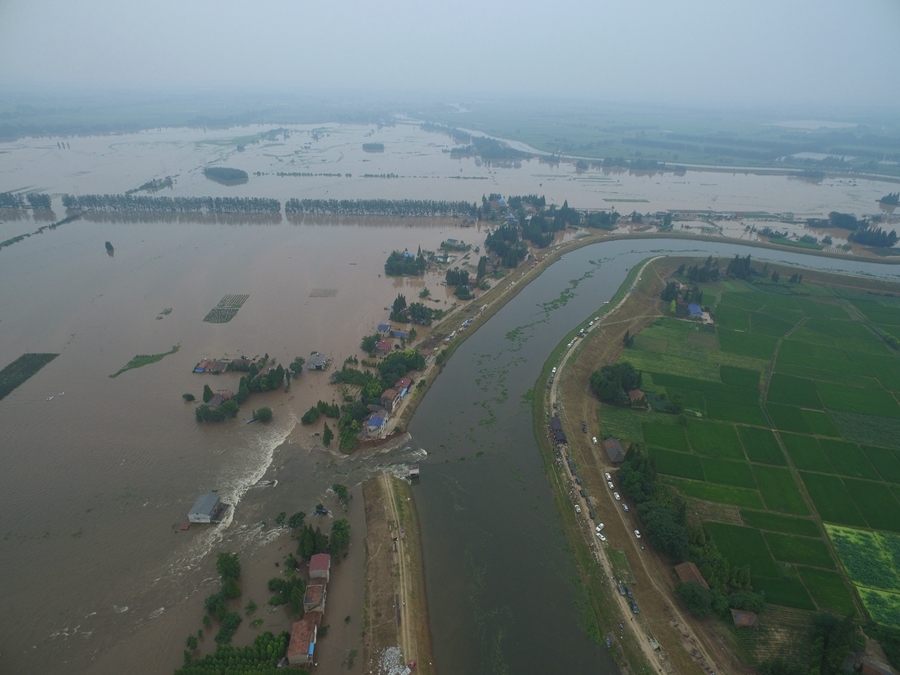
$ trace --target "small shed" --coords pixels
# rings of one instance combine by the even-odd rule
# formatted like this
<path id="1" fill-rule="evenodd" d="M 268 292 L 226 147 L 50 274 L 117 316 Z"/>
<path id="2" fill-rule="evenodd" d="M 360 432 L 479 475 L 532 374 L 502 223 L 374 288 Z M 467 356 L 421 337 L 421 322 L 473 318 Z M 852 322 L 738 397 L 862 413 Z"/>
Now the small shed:
<path id="1" fill-rule="evenodd" d="M 288 660 L 290 665 L 299 665 L 313 662 L 314 652 L 317 635 L 317 626 L 312 622 L 307 619 L 294 622 L 292 626 L 291 635 L 287 653 Z"/>
<path id="2" fill-rule="evenodd" d="M 758 628 L 759 618 L 755 612 L 732 609 L 730 609 L 734 625 L 737 628 Z"/>
<path id="3" fill-rule="evenodd" d="M 331 555 L 324 553 L 320 553 L 312 556 L 310 560 L 309 569 L 309 575 L 310 579 L 323 578 L 326 584 L 330 579 Z"/>
<path id="4" fill-rule="evenodd" d="M 603 441 L 603 446 L 606 451 L 610 461 L 614 463 L 619 463 L 625 460 L 625 453 L 619 440 L 614 438 L 610 438 Z"/>
<path id="5" fill-rule="evenodd" d="M 218 522 L 220 516 L 227 507 L 227 505 L 222 503 L 218 495 L 214 493 L 207 493 L 198 498 L 189 512 L 188 516 L 190 523 L 213 523 Z"/>
<path id="6" fill-rule="evenodd" d="M 318 352 L 313 352 L 307 360 L 305 365 L 307 370 L 316 370 L 321 371 L 326 370 L 331 361 L 331 358 Z"/>

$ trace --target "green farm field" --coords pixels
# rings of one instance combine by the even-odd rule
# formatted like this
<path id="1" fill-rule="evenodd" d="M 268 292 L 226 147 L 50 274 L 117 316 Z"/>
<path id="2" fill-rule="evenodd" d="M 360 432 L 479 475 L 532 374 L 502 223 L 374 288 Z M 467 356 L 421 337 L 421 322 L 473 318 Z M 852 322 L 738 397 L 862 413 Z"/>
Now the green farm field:
<path id="1" fill-rule="evenodd" d="M 704 297 L 713 298 L 714 328 L 667 316 L 654 320 L 619 357 L 644 372 L 645 390 L 652 393 L 656 410 L 637 413 L 603 406 L 600 413 L 601 433 L 647 446 L 664 481 L 690 502 L 709 504 L 697 509 L 721 553 L 734 565 L 750 564 L 754 590 L 765 591 L 767 602 L 800 609 L 820 609 L 844 614 L 864 605 L 873 619 L 888 622 L 895 612 L 892 593 L 900 593 L 900 537 L 891 533 L 900 532 L 900 393 L 900 351 L 891 350 L 882 336 L 900 334 L 900 299 L 884 296 L 861 300 L 862 291 L 835 286 L 729 280 L 702 284 Z M 850 545 L 846 535 L 839 546 L 832 532 L 861 532 L 876 545 L 885 565 L 879 584 L 870 583 L 857 560 L 852 571 L 844 558 Z M 681 395 L 685 413 L 679 416 L 666 411 L 668 402 Z M 858 605 L 843 574 L 868 593 Z M 822 537 L 823 523 L 841 557 L 839 562 Z M 734 507 L 739 508 L 741 526 L 734 522 Z"/>

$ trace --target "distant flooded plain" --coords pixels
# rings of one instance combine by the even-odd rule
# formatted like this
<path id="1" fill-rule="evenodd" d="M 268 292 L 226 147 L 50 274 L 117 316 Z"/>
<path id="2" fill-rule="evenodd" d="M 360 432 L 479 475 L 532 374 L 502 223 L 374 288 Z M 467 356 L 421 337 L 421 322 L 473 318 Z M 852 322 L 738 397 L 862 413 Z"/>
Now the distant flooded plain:
<path id="1" fill-rule="evenodd" d="M 449 308 L 452 299 L 432 272 L 423 281 L 383 277 L 383 263 L 391 249 L 434 249 L 448 236 L 483 245 L 484 229 L 460 227 L 460 222 L 308 218 L 300 224 L 79 221 L 28 238 L 0 251 L 0 367 L 26 352 L 60 352 L 60 356 L 0 403 L 0 671 L 93 673 L 107 651 L 215 588 L 214 562 L 208 553 L 217 547 L 252 552 L 274 536 L 269 526 L 281 510 L 310 512 L 336 479 L 353 485 L 383 465 L 424 457 L 419 445 L 429 452 L 461 443 L 458 430 L 438 433 L 450 421 L 426 405 L 416 416 L 414 440 L 420 444 L 365 459 L 345 458 L 320 446 L 319 439 L 297 422 L 319 398 L 330 401 L 336 390 L 326 384 L 327 373 L 304 373 L 289 391 L 253 396 L 236 421 L 222 425 L 197 425 L 192 407 L 181 400 L 183 392 L 200 396 L 204 383 L 215 389 L 235 389 L 237 375 L 196 375 L 190 371 L 201 358 L 268 354 L 285 364 L 314 350 L 328 352 L 339 366 L 347 356 L 359 355 L 359 340 L 387 317 L 385 309 L 399 292 L 414 299 L 425 285 Z M 560 205 L 646 211 L 666 208 L 789 211 L 818 215 L 834 210 L 873 212 L 889 185 L 860 179 L 825 180 L 819 185 L 777 176 L 691 173 L 643 176 L 524 161 L 520 169 L 450 159 L 450 138 L 408 124 L 382 128 L 323 124 L 266 137 L 272 127 L 203 131 L 168 128 L 121 136 L 25 140 L 0 145 L 0 191 L 25 190 L 52 194 L 55 218 L 63 218 L 61 194 L 124 193 L 154 178 L 174 177 L 174 186 L 155 194 L 174 195 L 479 200 L 482 194 L 543 194 Z M 181 531 L 187 511 L 198 494 L 215 489 L 237 506 L 233 523 Z M 422 511 L 427 567 L 439 571 L 444 536 L 459 526 L 440 513 L 438 488 L 428 488 Z M 180 662 L 184 637 L 199 626 L 199 614 L 158 643 L 137 640 L 136 656 L 169 673 Z M 534 466 L 518 471 L 515 458 L 489 438 L 490 465 L 507 472 L 510 492 L 539 481 Z M 231 323 L 205 324 L 202 319 L 227 294 L 249 294 L 249 298 Z M 0 240 L 31 231 L 52 216 L 0 215 Z M 240 168 L 251 174 L 248 184 L 228 187 L 207 180 L 201 170 L 210 164 Z M 480 652 L 464 652 L 443 619 L 433 621 L 438 658 L 455 644 L 460 663 L 470 665 Z M 512 358 L 518 392 L 539 367 L 540 351 Z M 180 350 L 160 362 L 109 377 L 136 355 Z M 584 271 L 568 255 L 547 278 L 564 285 Z M 497 429 L 514 424 L 518 451 L 525 449 L 530 425 L 520 409 Z M 475 544 L 462 548 L 469 562 L 461 569 L 492 575 Z M 243 424 L 253 407 L 274 408 L 272 425 Z M 452 464 L 435 476 L 451 492 L 462 464 Z M 596 663 L 597 652 L 571 637 L 580 664 Z M 568 592 L 549 598 L 575 627 Z M 455 395 L 476 403 L 483 394 L 455 381 Z M 490 354 L 495 345 L 476 343 L 461 363 Z M 527 508 L 552 507 L 544 484 Z M 503 520 L 493 524 L 519 521 L 513 500 L 500 510 Z M 660 248 L 658 242 L 629 245 L 635 256 Z M 384 142 L 384 153 L 364 153 L 362 142 Z M 540 536 L 552 529 L 553 516 L 538 515 Z M 533 555 L 510 532 L 510 551 Z M 506 372 L 489 375 L 500 397 Z M 606 278 L 601 293 L 612 293 L 619 271 Z M 341 175 L 275 176 L 276 172 Z M 439 609 L 441 589 L 429 588 Z M 538 346 L 551 348 L 555 332 Z M 104 242 L 111 241 L 115 255 L 105 253 Z M 553 298 L 562 288 L 542 288 Z"/>

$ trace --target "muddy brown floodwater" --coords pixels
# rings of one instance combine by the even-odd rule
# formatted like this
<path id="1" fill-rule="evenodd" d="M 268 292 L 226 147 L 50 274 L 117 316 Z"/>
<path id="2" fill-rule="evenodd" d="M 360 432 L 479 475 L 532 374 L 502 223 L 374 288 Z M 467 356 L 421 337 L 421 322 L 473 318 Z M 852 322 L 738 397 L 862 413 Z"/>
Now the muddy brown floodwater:
<path id="1" fill-rule="evenodd" d="M 185 635 L 199 628 L 202 598 L 216 589 L 213 553 L 228 549 L 268 570 L 291 548 L 284 534 L 271 526 L 278 512 L 311 511 L 317 501 L 336 506 L 327 488 L 337 481 L 353 486 L 386 467 L 424 457 L 421 449 L 402 445 L 386 453 L 346 458 L 321 446 L 316 428 L 301 427 L 298 417 L 319 399 L 331 401 L 337 394 L 324 373 L 304 373 L 289 390 L 253 396 L 234 422 L 199 426 L 181 394 L 236 387 L 237 375 L 194 375 L 191 368 L 204 357 L 271 355 L 283 364 L 319 349 L 341 364 L 348 355 L 362 356 L 358 341 L 388 317 L 385 309 L 399 292 L 413 299 L 426 284 L 443 308 L 452 302 L 438 272 L 418 280 L 384 278 L 382 265 L 391 249 L 434 249 L 448 236 L 483 245 L 484 230 L 445 220 L 307 220 L 302 224 L 236 225 L 160 222 L 75 221 L 0 250 L 0 367 L 27 352 L 55 352 L 61 356 L 0 402 L 0 593 L 0 672 L 109 672 L 111 665 L 136 660 L 153 672 L 167 673 L 180 664 Z M 482 193 L 538 194 L 579 207 L 632 209 L 703 208 L 823 215 L 832 210 L 871 212 L 890 186 L 873 181 L 829 178 L 816 185 L 779 176 L 709 173 L 638 175 L 589 171 L 579 175 L 572 166 L 525 161 L 520 168 L 502 168 L 449 158 L 450 139 L 406 123 L 387 128 L 327 124 L 292 128 L 286 139 L 252 141 L 270 126 L 223 130 L 167 129 L 125 135 L 69 138 L 63 151 L 54 139 L 26 139 L 0 145 L 0 189 L 49 192 L 56 213 L 36 216 L 40 222 L 63 217 L 61 194 L 122 193 L 155 178 L 174 176 L 174 186 L 159 195 L 327 198 L 449 199 L 480 202 Z M 222 525 L 179 530 L 195 497 L 213 489 L 238 508 Z M 229 324 L 205 324 L 202 319 L 226 294 L 249 294 L 249 299 Z M 201 168 L 211 163 L 243 169 L 252 175 L 246 185 L 227 187 L 205 180 Z M 35 230 L 38 223 L 28 214 L 0 214 L 0 241 Z M 165 353 L 175 344 L 181 349 L 159 362 L 109 378 L 135 355 Z M 252 408 L 268 405 L 276 412 L 271 425 L 244 424 Z M 426 497 L 423 515 L 426 556 L 436 548 L 426 520 L 435 503 Z M 255 595 L 264 594 L 265 577 L 246 580 Z M 384 153 L 363 153 L 362 142 L 383 142 Z M 285 617 L 266 613 L 266 626 L 279 631 Z M 338 176 L 281 177 L 278 172 L 342 174 Z M 112 241 L 116 255 L 107 256 L 103 242 Z M 244 625 L 238 641 L 253 639 Z M 267 597 L 253 597 L 262 608 Z"/>

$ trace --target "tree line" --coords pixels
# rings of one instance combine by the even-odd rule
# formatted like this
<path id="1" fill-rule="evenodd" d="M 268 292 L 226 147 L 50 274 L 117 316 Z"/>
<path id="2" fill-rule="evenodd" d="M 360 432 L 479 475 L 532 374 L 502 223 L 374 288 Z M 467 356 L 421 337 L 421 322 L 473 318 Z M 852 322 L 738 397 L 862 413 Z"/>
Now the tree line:
<path id="1" fill-rule="evenodd" d="M 40 193 L 28 193 L 24 198 L 21 194 L 10 192 L 0 193 L 0 208 L 13 209 L 24 209 L 27 200 L 28 206 L 35 210 L 51 210 L 51 198 L 48 194 Z"/>
<path id="2" fill-rule="evenodd" d="M 190 214 L 281 214 L 281 204 L 277 199 L 242 197 L 164 197 L 118 194 L 88 195 L 76 196 L 67 194 L 61 199 L 66 210 L 95 211 L 114 213 L 145 213 Z"/>
<path id="3" fill-rule="evenodd" d="M 285 212 L 289 215 L 311 214 L 316 215 L 339 215 L 409 217 L 458 217 L 475 214 L 476 209 L 475 205 L 462 201 L 365 199 L 361 200 L 301 199 L 291 198 L 285 204 Z"/>

